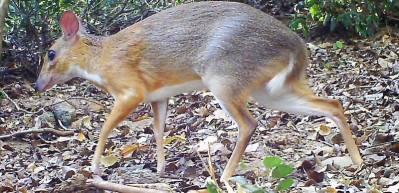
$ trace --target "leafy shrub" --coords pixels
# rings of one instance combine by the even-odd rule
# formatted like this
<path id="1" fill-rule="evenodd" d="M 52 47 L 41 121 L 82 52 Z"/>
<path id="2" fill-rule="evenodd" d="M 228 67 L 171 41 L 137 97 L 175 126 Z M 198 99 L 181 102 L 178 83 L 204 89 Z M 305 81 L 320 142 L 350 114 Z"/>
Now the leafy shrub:
<path id="1" fill-rule="evenodd" d="M 342 26 L 347 30 L 355 33 L 361 36 L 366 37 L 373 35 L 380 26 L 391 20 L 397 20 L 399 13 L 399 1 L 395 0 L 306 0 L 301 4 L 297 4 L 297 13 L 290 26 L 295 30 L 304 32 L 306 36 L 309 33 L 309 29 L 312 24 L 328 27 L 331 32 L 332 32 L 338 29 Z"/>

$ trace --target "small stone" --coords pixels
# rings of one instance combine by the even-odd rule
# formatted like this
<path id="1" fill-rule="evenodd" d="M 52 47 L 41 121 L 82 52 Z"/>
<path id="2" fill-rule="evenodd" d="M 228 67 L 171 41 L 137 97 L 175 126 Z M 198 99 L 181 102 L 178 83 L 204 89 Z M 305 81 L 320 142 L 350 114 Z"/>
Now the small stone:
<path id="1" fill-rule="evenodd" d="M 388 67 L 390 63 L 386 60 L 383 58 L 378 58 L 378 60 L 377 60 L 379 65 L 383 68 L 388 68 Z"/>
<path id="2" fill-rule="evenodd" d="M 53 112 L 57 120 L 61 121 L 62 124 L 67 127 L 71 125 L 72 121 L 75 119 L 76 115 L 76 109 L 71 105 L 68 103 L 65 102 L 61 103 L 54 105 L 53 110 Z"/>
<path id="3" fill-rule="evenodd" d="M 46 127 L 50 127 L 53 128 L 56 124 L 56 120 L 54 114 L 50 112 L 44 112 L 43 114 L 39 116 L 39 119 L 43 125 L 44 124 Z"/>

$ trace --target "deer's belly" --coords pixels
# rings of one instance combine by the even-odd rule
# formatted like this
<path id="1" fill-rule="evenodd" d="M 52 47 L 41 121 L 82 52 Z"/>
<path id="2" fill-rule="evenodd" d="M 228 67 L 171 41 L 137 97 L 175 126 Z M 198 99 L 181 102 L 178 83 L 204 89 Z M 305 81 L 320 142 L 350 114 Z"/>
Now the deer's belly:
<path id="1" fill-rule="evenodd" d="M 145 100 L 147 102 L 158 101 L 163 100 L 169 97 L 184 93 L 189 92 L 196 90 L 202 90 L 206 88 L 202 81 L 200 80 L 195 80 L 197 81 L 192 81 L 181 84 L 162 87 L 154 91 L 147 94 Z"/>

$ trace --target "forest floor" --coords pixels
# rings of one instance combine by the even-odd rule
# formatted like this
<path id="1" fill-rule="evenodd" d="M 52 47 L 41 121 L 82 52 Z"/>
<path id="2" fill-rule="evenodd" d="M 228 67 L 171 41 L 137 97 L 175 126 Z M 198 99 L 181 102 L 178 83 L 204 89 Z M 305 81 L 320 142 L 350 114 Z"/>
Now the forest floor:
<path id="1" fill-rule="evenodd" d="M 312 61 L 307 71 L 310 86 L 317 95 L 341 100 L 365 163 L 360 167 L 352 166 L 336 126 L 327 118 L 312 116 L 299 116 L 271 110 L 252 102 L 247 105 L 259 124 L 237 172 L 237 176 L 243 176 L 248 182 L 268 190 L 274 189 L 277 182 L 270 177 L 262 162 L 265 156 L 278 156 L 296 169 L 292 176 L 295 180 L 295 187 L 288 192 L 399 192 L 399 36 L 385 34 L 373 40 L 348 40 L 341 43 L 334 40 L 326 41 L 315 41 L 308 44 Z M 32 129 L 36 129 L 37 133 L 22 134 L 0 139 L 0 192 L 89 192 L 89 189 L 79 189 L 79 185 L 73 182 L 79 176 L 90 177 L 90 163 L 100 129 L 112 107 L 113 98 L 85 81 L 73 81 L 68 84 L 60 85 L 44 93 L 35 93 L 31 83 L 17 77 L 1 79 L 0 86 L 7 95 L 2 94 L 0 105 L 0 136 Z M 102 163 L 104 171 L 103 179 L 117 183 L 128 184 L 154 184 L 170 188 L 175 192 L 185 192 L 205 187 L 207 178 L 209 178 L 208 161 L 212 163 L 216 176 L 220 176 L 234 145 L 237 134 L 237 128 L 219 106 L 210 93 L 202 91 L 177 96 L 170 99 L 166 131 L 165 145 L 167 165 L 167 177 L 161 178 L 155 173 L 156 167 L 155 144 L 151 129 L 152 125 L 152 113 L 149 104 L 143 104 L 116 129 L 111 134 Z M 42 128 L 52 128 L 63 132 L 57 133 L 37 131 Z M 61 120 L 65 125 L 58 124 Z"/>

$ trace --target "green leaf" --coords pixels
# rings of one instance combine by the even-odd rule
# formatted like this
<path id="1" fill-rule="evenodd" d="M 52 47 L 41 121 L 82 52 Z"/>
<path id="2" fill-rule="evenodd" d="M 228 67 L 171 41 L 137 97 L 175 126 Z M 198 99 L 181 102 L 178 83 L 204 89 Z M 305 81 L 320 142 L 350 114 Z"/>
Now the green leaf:
<path id="1" fill-rule="evenodd" d="M 263 161 L 264 166 L 267 168 L 271 169 L 279 165 L 283 164 L 283 160 L 281 158 L 273 156 L 269 157 L 265 157 Z"/>
<path id="2" fill-rule="evenodd" d="M 290 28 L 294 30 L 294 31 L 303 32 L 305 36 L 308 36 L 309 29 L 308 25 L 306 21 L 306 18 L 302 17 L 296 17 L 296 18 L 292 20 L 290 24 Z"/>
<path id="3" fill-rule="evenodd" d="M 0 90 L 0 101 L 6 98 L 6 96 L 4 92 L 5 91 Z"/>
<path id="4" fill-rule="evenodd" d="M 344 47 L 344 43 L 341 41 L 336 41 L 335 46 L 336 49 L 342 49 Z"/>
<path id="5" fill-rule="evenodd" d="M 310 6 L 316 3 L 316 1 L 314 0 L 305 0 L 305 3 L 309 6 Z"/>
<path id="6" fill-rule="evenodd" d="M 326 70 L 331 71 L 333 68 L 333 64 L 331 63 L 325 63 L 323 66 Z"/>
<path id="7" fill-rule="evenodd" d="M 293 19 L 290 23 L 290 28 L 294 30 L 299 30 L 300 29 L 299 26 L 300 20 L 296 18 L 297 19 Z"/>
<path id="8" fill-rule="evenodd" d="M 207 189 L 209 193 L 218 193 L 218 189 L 216 185 L 212 182 L 208 182 L 207 185 Z"/>
<path id="9" fill-rule="evenodd" d="M 294 184 L 294 180 L 290 178 L 288 178 L 283 180 L 278 184 L 277 189 L 279 191 L 283 191 L 287 190 Z"/>
<path id="10" fill-rule="evenodd" d="M 311 13 L 312 18 L 316 18 L 316 16 L 318 16 L 320 12 L 320 8 L 318 4 L 311 6 L 309 10 L 310 15 Z"/>
<path id="11" fill-rule="evenodd" d="M 272 173 L 272 177 L 275 178 L 282 178 L 286 177 L 291 174 L 294 170 L 294 168 L 290 166 L 285 164 L 280 164 L 282 165 L 279 165 L 275 168 L 273 169 Z"/>

